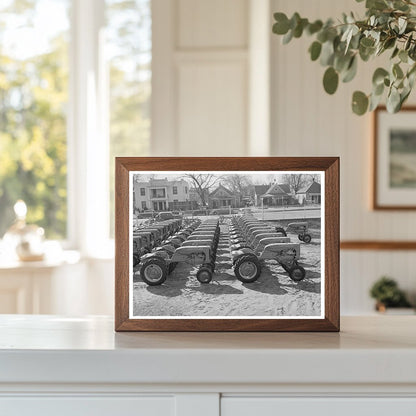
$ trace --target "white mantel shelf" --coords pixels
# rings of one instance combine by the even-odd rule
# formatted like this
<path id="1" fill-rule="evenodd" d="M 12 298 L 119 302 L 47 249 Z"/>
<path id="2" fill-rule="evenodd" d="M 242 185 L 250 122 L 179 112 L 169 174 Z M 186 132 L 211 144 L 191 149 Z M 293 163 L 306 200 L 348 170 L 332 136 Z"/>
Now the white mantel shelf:
<path id="1" fill-rule="evenodd" d="M 156 390 L 163 386 L 170 391 L 190 390 L 209 391 L 213 385 L 222 385 L 226 391 L 243 391 L 245 386 L 250 385 L 250 391 L 268 391 L 270 386 L 283 385 L 321 386 L 362 385 L 374 386 L 393 385 L 407 386 L 405 391 L 416 393 L 416 316 L 390 316 L 346 317 L 341 320 L 342 329 L 340 333 L 131 333 L 114 333 L 112 319 L 104 317 L 66 318 L 55 316 L 34 316 L 2 315 L 0 319 L 0 383 L 38 384 L 130 384 L 147 386 L 147 390 Z"/>

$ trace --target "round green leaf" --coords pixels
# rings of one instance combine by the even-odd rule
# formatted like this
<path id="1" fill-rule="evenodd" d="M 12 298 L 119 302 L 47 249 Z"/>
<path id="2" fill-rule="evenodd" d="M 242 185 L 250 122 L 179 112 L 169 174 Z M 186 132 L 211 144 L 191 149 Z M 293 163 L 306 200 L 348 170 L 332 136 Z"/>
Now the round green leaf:
<path id="1" fill-rule="evenodd" d="M 375 42 L 374 39 L 365 37 L 363 37 L 360 42 L 360 46 L 361 45 L 366 48 L 370 48 L 374 47 Z"/>
<path id="2" fill-rule="evenodd" d="M 392 88 L 390 93 L 387 98 L 386 107 L 389 113 L 395 113 L 400 110 L 401 101 L 401 97 L 399 92 L 396 88 Z"/>
<path id="3" fill-rule="evenodd" d="M 274 19 L 275 17 L 276 22 L 273 26 L 273 33 L 280 34 L 278 35 L 283 35 L 287 33 L 288 32 L 290 28 L 290 24 L 289 20 L 285 14 L 280 12 L 274 14 Z"/>
<path id="4" fill-rule="evenodd" d="M 311 35 L 315 33 L 316 33 L 321 30 L 323 26 L 323 22 L 320 20 L 316 20 L 316 21 L 310 24 L 309 25 L 307 28 L 307 32 Z"/>
<path id="5" fill-rule="evenodd" d="M 401 50 L 398 55 L 400 60 L 404 63 L 407 63 L 408 61 L 408 54 L 406 50 Z"/>
<path id="6" fill-rule="evenodd" d="M 372 79 L 372 84 L 376 86 L 384 83 L 384 79 L 389 75 L 388 71 L 383 68 L 377 68 L 374 73 Z"/>
<path id="7" fill-rule="evenodd" d="M 283 37 L 282 42 L 284 45 L 289 43 L 292 40 L 293 36 L 293 30 L 289 30 Z"/>
<path id="8" fill-rule="evenodd" d="M 322 47 L 322 45 L 320 42 L 316 41 L 314 41 L 311 45 L 309 49 L 311 60 L 314 61 L 318 59 L 320 55 Z"/>
<path id="9" fill-rule="evenodd" d="M 399 64 L 394 64 L 392 68 L 392 72 L 394 76 L 398 79 L 399 79 L 403 78 L 404 74 Z"/>
<path id="10" fill-rule="evenodd" d="M 337 89 L 339 80 L 339 76 L 338 74 L 333 67 L 328 67 L 324 74 L 323 81 L 323 85 L 326 92 L 331 95 L 335 93 Z"/>
<path id="11" fill-rule="evenodd" d="M 363 92 L 359 91 L 355 91 L 353 94 L 352 101 L 352 109 L 354 113 L 358 115 L 362 115 L 365 114 L 368 108 L 369 104 L 369 100 L 368 98 Z"/>
<path id="12" fill-rule="evenodd" d="M 371 111 L 375 110 L 378 106 L 381 100 L 382 96 L 383 95 L 379 95 L 371 94 L 370 98 L 369 107 L 369 111 Z"/>
<path id="13" fill-rule="evenodd" d="M 353 56 L 349 64 L 347 71 L 345 71 L 343 75 L 342 80 L 345 83 L 350 82 L 355 76 L 357 72 L 357 60 L 356 56 Z"/>
<path id="14" fill-rule="evenodd" d="M 398 49 L 400 48 L 395 47 L 392 54 L 390 59 L 394 59 L 398 54 L 400 50 Z"/>
<path id="15" fill-rule="evenodd" d="M 323 66 L 330 66 L 333 64 L 334 60 L 334 46 L 332 41 L 326 41 L 322 46 L 322 48 L 320 56 L 320 64 Z"/>

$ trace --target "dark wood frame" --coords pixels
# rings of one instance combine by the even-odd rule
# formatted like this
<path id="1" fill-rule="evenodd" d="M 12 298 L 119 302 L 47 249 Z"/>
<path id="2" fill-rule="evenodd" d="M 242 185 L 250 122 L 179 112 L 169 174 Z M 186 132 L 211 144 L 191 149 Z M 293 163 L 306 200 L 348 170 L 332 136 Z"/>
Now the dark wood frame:
<path id="1" fill-rule="evenodd" d="M 378 155 L 378 134 L 379 130 L 378 127 L 379 113 L 382 111 L 387 111 L 385 106 L 379 106 L 373 113 L 373 156 L 373 176 L 372 180 L 373 190 L 373 199 L 372 204 L 373 210 L 386 210 L 390 211 L 395 210 L 405 211 L 416 210 L 416 205 L 411 206 L 389 205 L 387 206 L 383 205 L 379 205 L 378 200 L 378 187 L 377 183 L 378 165 L 377 157 Z M 416 106 L 406 106 L 399 111 L 404 112 L 409 112 L 411 111 L 416 112 Z"/>
<path id="2" fill-rule="evenodd" d="M 115 244 L 115 331 L 339 331 L 340 300 L 339 271 L 339 157 L 304 157 L 288 158 L 284 157 L 234 158 L 205 158 L 155 157 L 147 158 L 116 158 Z M 167 171 L 171 170 L 192 171 L 204 170 L 209 171 L 285 171 L 299 171 L 304 170 L 325 171 L 325 317 L 321 319 L 253 319 L 188 319 L 184 318 L 166 319 L 129 319 L 129 171 L 147 171 Z"/>

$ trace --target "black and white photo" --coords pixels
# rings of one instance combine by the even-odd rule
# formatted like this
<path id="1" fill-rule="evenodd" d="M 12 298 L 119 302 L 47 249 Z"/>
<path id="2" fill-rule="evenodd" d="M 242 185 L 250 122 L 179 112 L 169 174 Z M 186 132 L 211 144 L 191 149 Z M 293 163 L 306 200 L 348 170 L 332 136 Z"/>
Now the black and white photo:
<path id="1" fill-rule="evenodd" d="M 129 176 L 130 212 L 130 276 L 129 305 L 131 319 L 164 318 L 318 318 L 324 318 L 324 220 L 324 171 L 266 171 L 232 172 L 178 171 L 156 172 L 134 171 Z"/>

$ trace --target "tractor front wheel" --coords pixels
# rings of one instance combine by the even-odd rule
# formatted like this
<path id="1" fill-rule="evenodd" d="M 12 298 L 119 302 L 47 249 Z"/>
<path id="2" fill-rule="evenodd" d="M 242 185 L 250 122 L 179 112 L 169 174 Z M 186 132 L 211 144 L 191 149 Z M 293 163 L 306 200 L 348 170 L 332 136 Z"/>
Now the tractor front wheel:
<path id="1" fill-rule="evenodd" d="M 310 243 L 312 238 L 311 239 L 311 235 L 307 234 L 306 233 L 303 237 L 303 241 L 306 243 Z"/>
<path id="2" fill-rule="evenodd" d="M 236 276 L 241 282 L 246 283 L 251 283 L 257 280 L 261 273 L 261 266 L 260 262 L 257 257 L 248 255 L 250 256 L 243 255 L 235 261 L 234 272 Z"/>
<path id="3" fill-rule="evenodd" d="M 162 259 L 158 257 L 153 257 L 148 259 L 143 263 L 140 273 L 142 280 L 150 286 L 155 286 L 160 285 L 165 282 L 168 272 L 168 268 L 166 262 Z"/>
<path id="4" fill-rule="evenodd" d="M 211 282 L 212 278 L 212 272 L 210 268 L 208 267 L 201 267 L 198 271 L 196 276 L 198 281 L 203 284 L 207 284 Z"/>
<path id="5" fill-rule="evenodd" d="M 306 272 L 304 268 L 298 265 L 294 265 L 288 272 L 290 277 L 293 281 L 298 282 L 304 279 L 306 274 Z"/>

